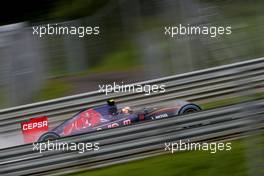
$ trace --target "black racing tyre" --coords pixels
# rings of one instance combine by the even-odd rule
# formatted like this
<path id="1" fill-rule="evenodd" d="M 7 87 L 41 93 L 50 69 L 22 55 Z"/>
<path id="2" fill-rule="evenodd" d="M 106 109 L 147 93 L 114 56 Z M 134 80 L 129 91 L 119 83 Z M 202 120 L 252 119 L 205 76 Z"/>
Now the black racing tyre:
<path id="1" fill-rule="evenodd" d="M 199 111 L 201 111 L 201 109 L 198 105 L 194 104 L 188 104 L 184 106 L 179 110 L 178 115 L 180 115 L 192 113 Z"/>
<path id="2" fill-rule="evenodd" d="M 54 140 L 60 137 L 57 133 L 53 132 L 48 132 L 43 134 L 39 137 L 38 142 L 46 142 L 44 141 Z"/>

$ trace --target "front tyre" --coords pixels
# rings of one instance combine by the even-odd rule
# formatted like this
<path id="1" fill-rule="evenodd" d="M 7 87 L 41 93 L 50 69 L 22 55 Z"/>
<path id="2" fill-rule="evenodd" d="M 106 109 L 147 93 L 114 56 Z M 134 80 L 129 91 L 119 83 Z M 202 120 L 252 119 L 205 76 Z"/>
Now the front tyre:
<path id="1" fill-rule="evenodd" d="M 54 140 L 60 137 L 57 133 L 53 132 L 48 132 L 43 134 L 39 137 L 38 142 L 42 142 Z"/>
<path id="2" fill-rule="evenodd" d="M 196 112 L 201 110 L 201 109 L 198 105 L 194 104 L 188 104 L 184 106 L 179 110 L 178 115 L 188 114 Z"/>

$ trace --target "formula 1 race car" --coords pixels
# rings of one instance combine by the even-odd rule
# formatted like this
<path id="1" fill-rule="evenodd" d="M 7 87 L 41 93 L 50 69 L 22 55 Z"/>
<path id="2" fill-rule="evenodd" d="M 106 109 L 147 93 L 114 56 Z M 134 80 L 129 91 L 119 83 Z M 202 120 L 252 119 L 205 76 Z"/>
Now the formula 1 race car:
<path id="1" fill-rule="evenodd" d="M 172 117 L 179 115 L 200 111 L 201 109 L 197 104 L 191 103 L 183 101 L 177 101 L 171 105 L 164 107 L 144 108 L 138 111 L 134 111 L 129 107 L 125 107 L 118 109 L 116 105 L 114 100 L 108 100 L 106 105 L 86 109 L 81 111 L 52 130 L 43 134 L 39 137 L 38 142 L 57 139 L 57 138 L 65 136 L 69 136 L 84 133 L 106 129 L 124 126 L 136 123 L 142 121 L 153 120 Z"/>

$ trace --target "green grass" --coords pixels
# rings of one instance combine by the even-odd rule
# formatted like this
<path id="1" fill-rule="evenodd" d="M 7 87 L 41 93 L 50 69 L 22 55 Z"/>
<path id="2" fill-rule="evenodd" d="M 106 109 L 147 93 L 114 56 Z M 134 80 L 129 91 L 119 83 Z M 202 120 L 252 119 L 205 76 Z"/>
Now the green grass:
<path id="1" fill-rule="evenodd" d="M 40 101 L 52 99 L 62 97 L 69 93 L 72 89 L 72 87 L 71 85 L 64 82 L 58 79 L 52 79 L 48 81 L 47 82 L 44 86 L 39 94 L 36 98 L 36 100 Z"/>
<path id="2" fill-rule="evenodd" d="M 7 103 L 6 100 L 7 102 L 7 96 L 8 96 L 4 88 L 2 87 L 0 87 L 0 107 L 5 107 Z"/>
<path id="3" fill-rule="evenodd" d="M 110 54 L 105 57 L 97 66 L 95 66 L 88 71 L 89 73 L 100 72 L 109 72 L 122 71 L 129 70 L 137 68 L 139 64 L 139 60 L 132 49 L 131 48 L 127 48 Z"/>
<path id="4" fill-rule="evenodd" d="M 233 98 L 219 99 L 221 100 L 212 101 L 205 103 L 204 102 L 201 106 L 204 108 L 202 109 L 210 109 L 218 107 L 230 105 L 238 103 L 243 101 L 243 98 L 241 97 L 231 97 Z"/>
<path id="5" fill-rule="evenodd" d="M 217 100 L 204 103 L 201 104 L 202 108 L 205 109 L 210 109 L 219 107 L 226 106 L 239 103 L 247 101 L 259 99 L 263 99 L 264 97 L 264 93 L 262 92 L 258 92 L 260 93 L 256 93 L 255 95 L 246 96 L 230 97 L 232 98 L 217 99 Z"/>
<path id="6" fill-rule="evenodd" d="M 163 155 L 137 161 L 116 165 L 101 169 L 90 170 L 90 171 L 73 174 L 69 176 L 114 176 L 118 175 L 133 176 L 149 175 L 154 176 L 176 176 L 174 175 L 187 176 L 191 175 L 200 176 L 205 176 L 209 175 L 218 176 L 225 176 L 229 175 L 236 176 L 247 176 L 247 166 L 245 154 L 245 139 L 241 139 L 243 140 L 232 141 L 232 149 L 229 151 L 219 151 L 214 154 L 207 151 L 193 151 Z M 262 142 L 264 140 L 263 135 L 261 138 Z M 257 147 L 263 147 L 263 142 L 262 145 Z"/>
<path id="7" fill-rule="evenodd" d="M 73 73 L 64 73 L 64 75 L 59 77 L 79 77 L 84 76 L 91 75 L 95 73 L 102 73 L 117 72 L 130 71 L 135 70 L 141 67 L 140 60 L 135 49 L 133 45 L 128 43 L 124 43 L 120 49 L 112 52 L 104 56 L 97 64 L 92 66 L 86 70 Z"/>

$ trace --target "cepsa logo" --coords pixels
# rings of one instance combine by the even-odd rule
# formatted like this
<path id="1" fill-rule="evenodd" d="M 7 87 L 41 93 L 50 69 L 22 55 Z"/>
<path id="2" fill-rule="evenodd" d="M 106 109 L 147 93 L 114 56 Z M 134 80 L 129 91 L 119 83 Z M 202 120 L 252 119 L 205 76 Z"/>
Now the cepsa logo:
<path id="1" fill-rule="evenodd" d="M 30 119 L 30 120 L 26 122 L 22 122 L 21 125 L 22 132 L 28 132 L 48 130 L 48 117 L 46 116 L 41 116 L 43 117 L 31 118 Z"/>

